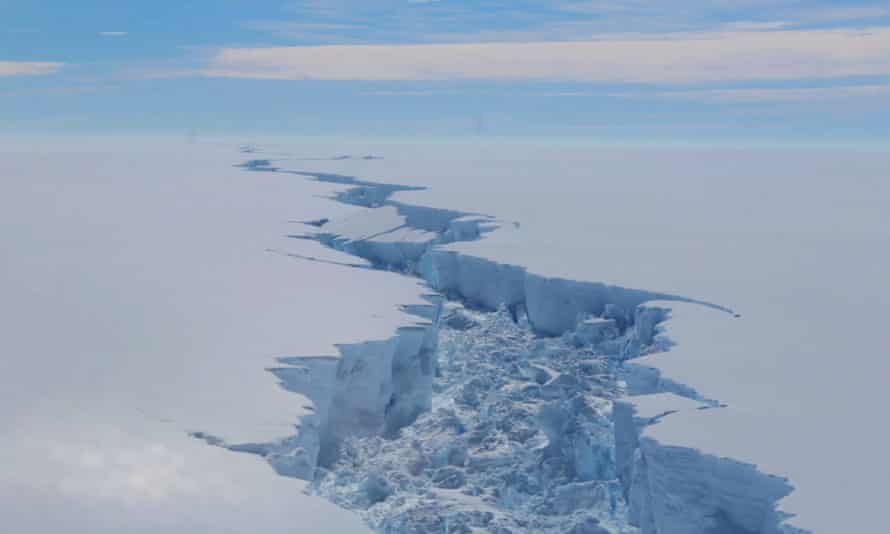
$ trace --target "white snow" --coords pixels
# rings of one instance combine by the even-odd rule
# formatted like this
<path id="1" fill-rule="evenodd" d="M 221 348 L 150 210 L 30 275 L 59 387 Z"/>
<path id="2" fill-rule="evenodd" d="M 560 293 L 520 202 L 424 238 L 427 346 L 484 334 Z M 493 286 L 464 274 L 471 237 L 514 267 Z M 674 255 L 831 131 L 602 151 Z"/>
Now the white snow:
<path id="1" fill-rule="evenodd" d="M 285 238 L 297 227 L 290 220 L 308 220 L 353 211 L 322 198 L 343 187 L 289 175 L 250 173 L 231 167 L 240 160 L 229 148 L 113 144 L 7 149 L 0 155 L 0 234 L 2 238 L 0 397 L 0 471 L 0 508 L 7 530 L 21 532 L 292 532 L 294 528 L 317 532 L 365 531 L 358 518 L 302 492 L 304 482 L 279 477 L 260 459 L 219 449 L 187 435 L 203 431 L 234 444 L 268 442 L 299 434 L 294 427 L 312 407 L 310 399 L 281 389 L 268 367 L 288 367 L 275 359 L 301 355 L 338 357 L 337 344 L 390 339 L 396 328 L 413 327 L 421 319 L 398 309 L 399 304 L 429 305 L 418 282 L 388 273 L 344 267 L 288 256 L 293 254 L 337 262 L 363 263 L 355 258 L 325 250 L 313 242 Z"/>

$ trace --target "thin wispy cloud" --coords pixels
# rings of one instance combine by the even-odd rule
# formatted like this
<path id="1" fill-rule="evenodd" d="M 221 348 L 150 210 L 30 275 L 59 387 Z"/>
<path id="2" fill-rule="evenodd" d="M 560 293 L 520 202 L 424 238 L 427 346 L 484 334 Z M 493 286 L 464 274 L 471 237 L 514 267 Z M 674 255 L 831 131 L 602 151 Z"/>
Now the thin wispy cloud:
<path id="1" fill-rule="evenodd" d="M 664 90 L 637 90 L 617 91 L 604 89 L 581 91 L 540 91 L 520 93 L 521 96 L 537 98 L 620 98 L 644 100 L 659 100 L 666 99 L 724 103 L 795 102 L 818 102 L 843 99 L 867 100 L 877 98 L 886 99 L 890 98 L 890 83 L 882 84 L 845 85 L 818 87 L 746 87 Z"/>
<path id="2" fill-rule="evenodd" d="M 57 96 L 96 93 L 109 88 L 114 87 L 109 85 L 63 85 L 61 86 L 56 86 L 35 88 L 31 87 L 23 89 L 4 90 L 0 90 L 0 96 L 23 96 L 44 95 Z"/>
<path id="3" fill-rule="evenodd" d="M 761 80 L 821 79 L 845 77 L 890 75 L 890 26 L 860 30 L 725 31 L 709 33 L 676 33 L 623 38 L 617 35 L 599 40 L 564 42 L 430 44 L 412 45 L 353 45 L 223 48 L 212 57 L 202 75 L 209 77 L 294 80 L 431 81 L 438 80 L 527 80 L 617 83 L 662 83 L 675 84 Z"/>
<path id="4" fill-rule="evenodd" d="M 890 84 L 870 84 L 866 85 L 826 87 L 756 88 L 735 88 L 658 92 L 646 94 L 620 94 L 614 96 L 636 96 L 644 98 L 671 98 L 689 100 L 727 102 L 814 102 L 844 99 L 870 99 L 875 98 L 890 99 Z"/>
<path id="5" fill-rule="evenodd" d="M 297 44 L 368 44 L 462 42 L 564 41 L 585 40 L 597 35 L 632 31 L 642 33 L 693 31 L 715 31 L 725 27 L 740 30 L 815 29 L 888 25 L 890 21 L 890 6 L 883 6 L 867 0 L 854 0 L 842 3 L 832 0 L 715 0 L 704 4 L 698 0 L 665 0 L 657 2 L 642 2 L 638 0 L 525 0 L 517 2 L 498 0 L 478 0 L 472 3 L 441 1 L 382 0 L 371 2 L 360 0 L 306 0 L 291 4 L 284 19 L 248 21 L 247 26 Z M 323 27 L 345 25 L 349 28 Z"/>
<path id="6" fill-rule="evenodd" d="M 415 90 L 405 90 L 401 91 L 397 90 L 381 90 L 379 91 L 372 91 L 362 92 L 361 95 L 366 96 L 393 97 L 426 97 L 448 95 L 459 94 L 454 91 Z"/>
<path id="7" fill-rule="evenodd" d="M 759 22 L 745 21 L 738 21 L 725 24 L 722 29 L 728 31 L 772 31 L 787 29 L 789 25 L 786 21 L 763 21 Z"/>
<path id="8" fill-rule="evenodd" d="M 127 36 L 129 32 L 123 31 L 102 31 L 98 33 L 100 36 L 109 37 L 120 37 Z"/>
<path id="9" fill-rule="evenodd" d="M 0 77 L 23 76 L 39 76 L 50 75 L 58 72 L 64 67 L 64 63 L 58 62 L 31 62 L 9 61 L 0 61 Z"/>
<path id="10" fill-rule="evenodd" d="M 667 20 L 672 20 L 679 23 L 696 24 L 709 20 L 726 19 L 735 16 L 760 16 L 764 21 L 781 20 L 796 24 L 819 23 L 829 22 L 836 23 L 881 19 L 890 16 L 890 7 L 867 1 L 855 0 L 840 3 L 829 0 L 813 0 L 806 2 L 795 0 L 715 0 L 704 4 L 697 0 L 666 0 L 659 2 L 642 2 L 638 0 L 560 0 L 556 5 L 563 10 L 583 14 L 607 16 L 623 23 L 634 21 L 655 23 Z"/>
<path id="11" fill-rule="evenodd" d="M 802 23 L 822 23 L 831 22 L 836 23 L 861 21 L 890 18 L 890 6 L 870 5 L 852 5 L 839 7 L 834 5 L 819 7 L 808 10 L 799 10 L 794 12 L 798 21 Z"/>

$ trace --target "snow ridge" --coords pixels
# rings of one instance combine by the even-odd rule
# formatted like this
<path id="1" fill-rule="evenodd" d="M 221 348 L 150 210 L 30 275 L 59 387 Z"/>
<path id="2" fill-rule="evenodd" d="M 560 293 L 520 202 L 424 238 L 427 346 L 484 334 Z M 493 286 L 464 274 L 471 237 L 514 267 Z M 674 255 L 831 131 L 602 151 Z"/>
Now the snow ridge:
<path id="1" fill-rule="evenodd" d="M 331 199 L 365 208 L 347 219 L 308 221 L 306 234 L 296 235 L 368 260 L 374 267 L 423 278 L 437 293 L 428 296 L 429 305 L 404 310 L 418 316 L 417 325 L 400 329 L 389 339 L 339 346 L 341 358 L 283 358 L 273 371 L 284 388 L 304 395 L 314 402 L 314 412 L 300 421 L 297 435 L 272 444 L 227 444 L 207 434 L 194 434 L 213 445 L 264 456 L 278 473 L 313 481 L 314 491 L 345 507 L 359 510 L 367 522 L 380 532 L 539 532 L 679 534 L 793 533 L 775 504 L 793 490 L 785 479 L 760 473 L 756 467 L 682 447 L 666 446 L 646 435 L 646 429 L 678 410 L 719 409 L 720 403 L 628 360 L 671 348 L 662 324 L 670 317 L 670 301 L 691 302 L 730 312 L 721 306 L 673 295 L 597 283 L 546 277 L 448 248 L 449 243 L 480 239 L 503 224 L 490 216 L 404 204 L 390 199 L 398 191 L 424 189 L 369 182 L 338 175 L 282 170 L 267 160 L 252 160 L 240 165 L 251 172 L 283 172 L 349 186 Z"/>

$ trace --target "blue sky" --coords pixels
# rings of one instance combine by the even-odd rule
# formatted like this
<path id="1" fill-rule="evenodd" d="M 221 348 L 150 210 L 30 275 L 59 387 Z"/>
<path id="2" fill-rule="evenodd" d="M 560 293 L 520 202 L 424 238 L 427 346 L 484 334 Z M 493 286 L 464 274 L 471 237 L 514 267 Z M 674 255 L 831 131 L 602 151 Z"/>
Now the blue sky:
<path id="1" fill-rule="evenodd" d="M 890 138 L 890 8 L 888 2 L 763 0 L 668 1 L 614 0 L 477 0 L 352 0 L 272 1 L 199 0 L 171 2 L 0 0 L 0 133 L 140 133 L 216 135 L 567 136 L 617 141 L 886 143 Z"/>

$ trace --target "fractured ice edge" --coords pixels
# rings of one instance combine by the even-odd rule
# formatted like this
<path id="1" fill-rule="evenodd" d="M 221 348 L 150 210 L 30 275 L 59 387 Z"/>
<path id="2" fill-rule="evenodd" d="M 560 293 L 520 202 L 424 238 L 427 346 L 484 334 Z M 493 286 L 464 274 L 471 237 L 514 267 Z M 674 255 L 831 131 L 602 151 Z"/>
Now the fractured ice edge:
<path id="1" fill-rule="evenodd" d="M 376 531 L 388 533 L 528 532 L 682 534 L 805 534 L 789 524 L 775 506 L 794 489 L 786 479 L 760 472 L 755 466 L 688 448 L 661 444 L 645 430 L 678 410 L 721 409 L 720 400 L 703 398 L 691 388 L 661 377 L 655 369 L 633 363 L 634 358 L 670 349 L 663 322 L 671 316 L 671 301 L 691 302 L 731 312 L 719 306 L 673 295 L 590 282 L 549 278 L 443 247 L 450 243 L 482 239 L 503 224 L 489 216 L 410 205 L 391 200 L 392 193 L 419 188 L 369 182 L 346 176 L 278 169 L 266 160 L 252 160 L 240 165 L 250 171 L 282 172 L 349 186 L 331 199 L 365 208 L 344 220 L 306 221 L 309 233 L 293 237 L 311 239 L 369 261 L 373 267 L 423 278 L 435 292 L 427 296 L 428 305 L 404 307 L 419 319 L 415 325 L 398 329 L 391 338 L 338 346 L 340 357 L 286 357 L 272 370 L 284 388 L 313 400 L 314 411 L 300 420 L 296 434 L 279 442 L 230 444 L 203 432 L 193 434 L 211 444 L 263 456 L 279 474 L 311 481 L 311 491 L 357 513 Z"/>

